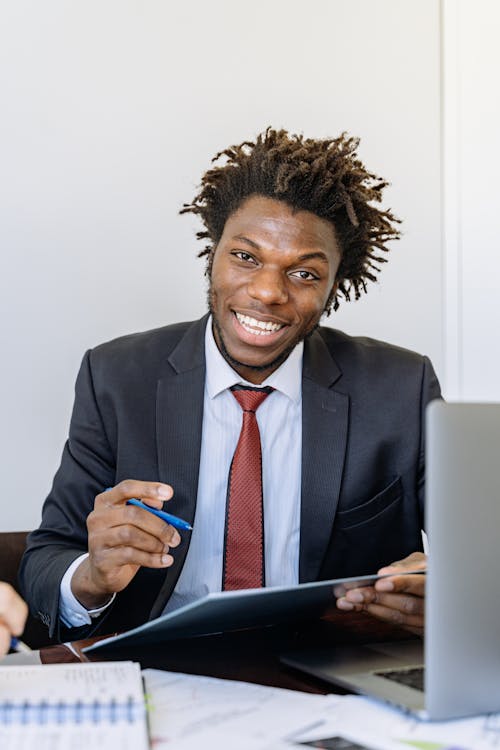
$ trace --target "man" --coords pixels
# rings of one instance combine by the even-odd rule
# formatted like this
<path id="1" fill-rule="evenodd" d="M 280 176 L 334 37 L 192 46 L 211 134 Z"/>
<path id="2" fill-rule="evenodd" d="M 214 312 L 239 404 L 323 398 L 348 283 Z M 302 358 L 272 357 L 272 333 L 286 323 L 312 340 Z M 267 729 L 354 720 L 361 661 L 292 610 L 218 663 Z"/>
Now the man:
<path id="1" fill-rule="evenodd" d="M 197 237 L 210 241 L 206 248 L 210 317 L 118 339 L 86 353 L 79 375 L 68 443 L 44 509 L 41 527 L 31 535 L 20 575 L 31 607 L 62 638 L 131 627 L 225 585 L 229 539 L 231 493 L 227 480 L 242 423 L 241 408 L 231 387 L 265 386 L 271 391 L 256 411 L 262 454 L 263 528 L 247 534 L 249 544 L 259 532 L 266 586 L 369 573 L 402 559 L 391 572 L 425 566 L 421 543 L 424 468 L 423 417 L 426 404 L 440 393 L 429 359 L 374 340 L 351 337 L 318 325 L 322 315 L 336 309 L 341 299 L 358 298 L 375 275 L 388 241 L 398 238 L 394 215 L 375 207 L 385 183 L 366 171 L 356 154 L 357 142 L 343 135 L 334 140 L 312 140 L 269 129 L 253 142 L 231 147 L 214 158 L 218 163 L 203 176 L 199 195 L 182 210 L 200 216 L 205 228 Z M 371 614 L 419 629 L 423 624 L 423 576 L 395 576 L 369 589 L 352 591 L 339 601 L 339 608 L 366 608 Z M 193 522 L 193 532 L 181 534 L 147 511 L 125 504 L 134 497 Z M 244 568 L 243 542 L 236 542 L 235 559 Z"/>

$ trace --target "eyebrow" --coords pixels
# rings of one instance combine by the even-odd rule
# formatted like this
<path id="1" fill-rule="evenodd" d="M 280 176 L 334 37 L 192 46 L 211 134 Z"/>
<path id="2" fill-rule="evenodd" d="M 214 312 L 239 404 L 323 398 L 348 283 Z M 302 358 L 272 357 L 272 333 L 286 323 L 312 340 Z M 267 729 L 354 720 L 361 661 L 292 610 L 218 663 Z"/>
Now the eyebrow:
<path id="1" fill-rule="evenodd" d="M 329 263 L 328 258 L 324 252 L 320 251 L 316 251 L 301 255 L 298 260 L 302 262 L 309 260 L 314 259 L 327 263 Z"/>
<path id="2" fill-rule="evenodd" d="M 253 241 L 242 235 L 237 235 L 233 237 L 233 239 L 242 241 L 248 244 L 252 247 L 256 249 L 260 249 L 260 245 L 257 243 Z"/>
<path id="3" fill-rule="evenodd" d="M 316 259 L 320 261 L 328 264 L 329 260 L 327 256 L 324 252 L 320 251 L 315 251 L 308 253 L 302 254 L 297 260 L 300 262 L 304 262 L 308 260 Z M 235 235 L 233 239 L 242 241 L 246 243 L 257 250 L 261 249 L 260 245 L 254 241 L 242 235 Z"/>

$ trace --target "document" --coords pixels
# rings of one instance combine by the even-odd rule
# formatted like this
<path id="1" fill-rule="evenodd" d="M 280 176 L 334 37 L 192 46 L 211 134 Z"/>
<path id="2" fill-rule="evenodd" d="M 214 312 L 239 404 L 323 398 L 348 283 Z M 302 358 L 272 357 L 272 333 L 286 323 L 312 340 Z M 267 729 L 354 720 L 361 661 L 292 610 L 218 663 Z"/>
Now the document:
<path id="1" fill-rule="evenodd" d="M 143 672 L 148 700 L 150 730 L 152 746 L 157 750 L 172 748 L 180 750 L 277 750 L 282 747 L 290 747 L 294 736 L 311 730 L 324 721 L 324 717 L 341 697 L 317 695 L 242 682 L 148 669 Z"/>
<path id="2" fill-rule="evenodd" d="M 314 747 L 336 750 L 497 750 L 500 746 L 500 714 L 442 722 L 428 722 L 416 719 L 398 709 L 362 696 L 316 695 L 241 682 L 147 669 L 143 674 L 148 696 L 151 743 L 155 750 L 200 750 L 287 750 Z"/>
<path id="3" fill-rule="evenodd" d="M 147 750 L 149 746 L 144 695 L 139 665 L 132 662 L 116 662 L 112 663 L 53 664 L 28 666 L 0 666 L 0 750 L 106 750 Z"/>
<path id="4" fill-rule="evenodd" d="M 357 746 L 371 750 L 497 750 L 500 746 L 500 714 L 491 714 L 465 719 L 445 721 L 423 721 L 405 713 L 401 710 L 367 697 L 349 695 L 341 697 L 336 703 L 329 706 L 323 715 L 323 723 L 295 738 L 303 744 L 303 750 L 308 746 L 326 748 L 356 748 Z M 350 741 L 351 745 L 334 744 L 333 740 L 341 736 L 346 742 Z"/>
<path id="5" fill-rule="evenodd" d="M 131 662 L 105 663 L 0 667 L 0 749 L 5 750 L 167 750 L 286 750 L 313 747 L 345 750 L 497 750 L 500 746 L 500 714 L 443 722 L 424 722 L 375 700 L 359 696 L 318 695 L 216 678 L 148 669 L 143 672 L 146 701 L 139 666 Z M 148 739 L 146 704 L 150 730 Z"/>

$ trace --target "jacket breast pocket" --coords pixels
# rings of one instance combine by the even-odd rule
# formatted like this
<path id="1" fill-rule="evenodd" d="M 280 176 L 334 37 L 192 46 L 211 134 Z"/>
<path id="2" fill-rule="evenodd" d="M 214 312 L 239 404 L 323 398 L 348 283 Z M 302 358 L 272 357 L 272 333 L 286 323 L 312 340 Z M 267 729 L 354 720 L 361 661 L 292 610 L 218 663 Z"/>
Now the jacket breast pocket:
<path id="1" fill-rule="evenodd" d="M 369 500 L 352 508 L 337 511 L 335 518 L 330 541 L 321 571 L 321 578 L 340 578 L 374 573 L 381 567 L 402 559 L 409 554 L 422 548 L 420 525 L 419 505 L 416 498 L 406 497 L 402 480 L 399 476 Z"/>
<path id="2" fill-rule="evenodd" d="M 343 510 L 338 510 L 336 516 L 336 526 L 338 530 L 345 530 L 371 523 L 384 513 L 390 512 L 391 507 L 395 504 L 402 498 L 403 492 L 401 478 L 397 477 L 384 489 L 368 501 L 351 509 Z"/>

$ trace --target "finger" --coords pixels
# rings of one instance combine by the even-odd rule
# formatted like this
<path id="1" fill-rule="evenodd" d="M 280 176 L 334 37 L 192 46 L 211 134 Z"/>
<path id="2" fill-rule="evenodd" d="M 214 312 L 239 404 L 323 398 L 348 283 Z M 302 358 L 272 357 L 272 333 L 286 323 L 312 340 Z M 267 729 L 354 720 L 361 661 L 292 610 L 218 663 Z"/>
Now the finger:
<path id="1" fill-rule="evenodd" d="M 336 606 L 339 610 L 346 611 L 355 611 L 359 612 L 364 609 L 363 605 L 353 603 L 346 599 L 346 597 L 341 597 L 336 600 Z"/>
<path id="2" fill-rule="evenodd" d="M 131 525 L 122 525 L 111 528 L 102 530 L 93 536 L 90 545 L 92 553 L 97 547 L 104 550 L 116 547 L 132 547 L 150 553 L 159 553 L 168 552 L 171 546 L 176 546 L 167 543 L 157 537 L 143 530 Z"/>
<path id="3" fill-rule="evenodd" d="M 405 613 L 398 609 L 393 609 L 377 603 L 366 605 L 365 611 L 376 618 L 389 623 L 414 629 L 419 632 L 423 630 L 424 626 L 424 619 L 423 615 Z"/>
<path id="4" fill-rule="evenodd" d="M 165 544 L 174 547 L 178 546 L 181 541 L 181 537 L 177 529 L 160 518 L 150 513 L 145 509 L 134 506 L 126 506 L 124 512 L 128 523 L 132 525 L 145 530 L 156 537 Z"/>
<path id="5" fill-rule="evenodd" d="M 421 552 L 413 552 L 404 559 L 394 562 L 378 570 L 378 575 L 382 575 L 400 572 L 404 572 L 407 570 L 426 570 L 427 566 L 427 556 Z"/>
<path id="6" fill-rule="evenodd" d="M 2 582 L 0 585 L 0 620 L 5 627 L 14 635 L 21 635 L 28 615 L 28 608 L 26 604 L 17 593 L 11 585 Z"/>
<path id="7" fill-rule="evenodd" d="M 373 604 L 400 611 L 404 614 L 417 615 L 423 615 L 425 606 L 425 600 L 423 597 L 410 594 L 381 592 L 371 587 L 364 587 L 357 590 L 353 590 L 346 593 L 345 600 L 366 610 Z"/>
<path id="8" fill-rule="evenodd" d="M 342 585 L 337 588 L 338 593 L 336 603 L 337 608 L 344 611 L 361 611 L 365 608 L 365 604 L 372 600 L 376 597 L 376 593 L 373 587 L 363 587 L 350 589 L 346 589 Z"/>
<path id="9" fill-rule="evenodd" d="M 388 578 L 379 579 L 375 584 L 375 590 L 378 592 L 394 592 L 407 593 L 417 597 L 423 598 L 425 594 L 426 575 L 420 574 L 418 575 L 392 576 Z"/>
<path id="10" fill-rule="evenodd" d="M 425 602 L 424 598 L 408 595 L 389 593 L 380 593 L 376 592 L 376 596 L 371 601 L 366 602 L 366 606 L 374 605 L 401 612 L 403 615 L 416 616 L 420 617 L 424 615 L 425 607 Z"/>
<path id="11" fill-rule="evenodd" d="M 11 634 L 9 629 L 4 625 L 0 621 L 0 657 L 8 652 L 10 647 Z"/>
<path id="12" fill-rule="evenodd" d="M 160 509 L 165 501 L 168 501 L 173 495 L 173 490 L 171 486 L 163 483 L 155 482 L 148 482 L 130 479 L 126 479 L 119 483 L 113 487 L 97 495 L 95 499 L 95 507 L 100 508 L 101 506 L 108 507 L 114 505 L 124 505 L 128 499 L 134 498 L 138 498 L 149 504 L 153 507 Z"/>
<path id="13" fill-rule="evenodd" d="M 106 540 L 111 529 L 127 526 L 131 527 L 128 533 L 132 533 L 133 528 L 145 532 L 158 540 L 165 546 L 175 547 L 179 545 L 181 538 L 179 532 L 172 526 L 144 509 L 133 506 L 122 506 L 110 507 L 106 509 L 97 509 L 91 512 L 87 518 L 87 526 L 89 533 L 89 538 L 93 541 L 104 533 L 104 539 Z"/>
<path id="14" fill-rule="evenodd" d="M 159 553 L 151 553 L 129 546 L 123 546 L 104 549 L 99 550 L 97 554 L 100 574 L 105 576 L 107 572 L 112 572 L 121 567 L 130 565 L 138 567 L 161 568 L 170 567 L 174 561 L 173 556 L 165 552 Z"/>
<path id="15" fill-rule="evenodd" d="M 376 598 L 376 590 L 371 586 L 369 587 L 362 587 L 351 589 L 346 591 L 344 597 L 345 599 L 353 604 L 365 604 L 375 600 Z"/>
<path id="16" fill-rule="evenodd" d="M 333 592 L 335 597 L 338 598 L 344 597 L 346 592 L 346 587 L 342 584 L 338 584 L 333 587 Z"/>

